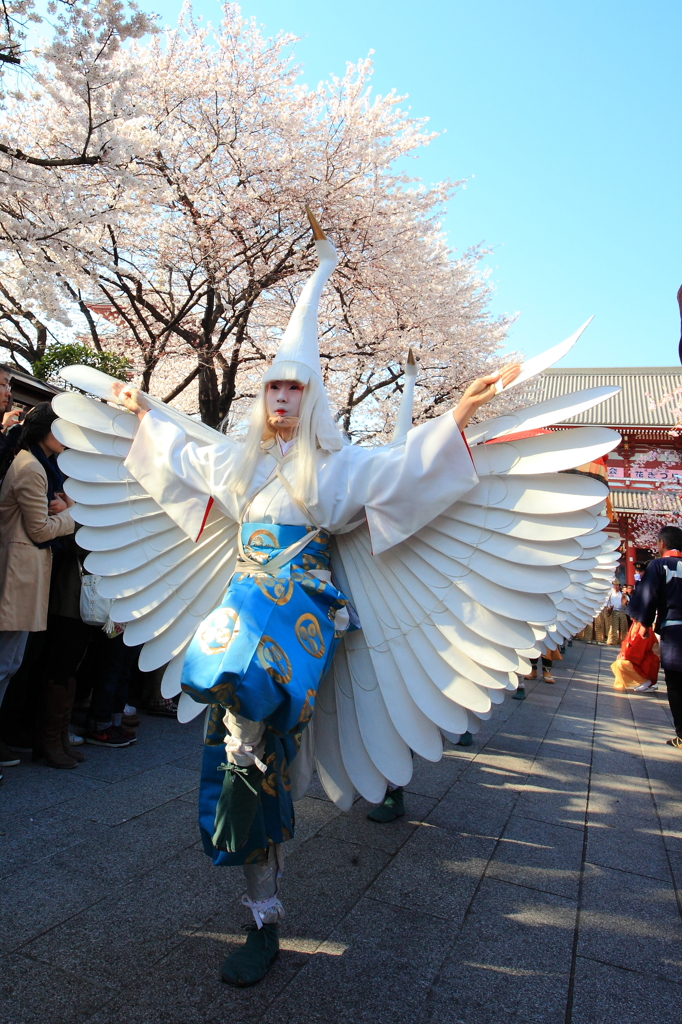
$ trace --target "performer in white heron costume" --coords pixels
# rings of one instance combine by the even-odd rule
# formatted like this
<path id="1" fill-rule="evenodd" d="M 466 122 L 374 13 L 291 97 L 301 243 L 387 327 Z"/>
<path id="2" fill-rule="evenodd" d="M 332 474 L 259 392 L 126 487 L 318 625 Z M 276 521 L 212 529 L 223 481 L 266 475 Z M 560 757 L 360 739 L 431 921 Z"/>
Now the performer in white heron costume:
<path id="1" fill-rule="evenodd" d="M 124 624 L 127 645 L 144 644 L 139 663 L 145 671 L 167 664 L 161 692 L 180 696 L 178 718 L 187 722 L 209 704 L 199 807 L 201 838 L 215 864 L 243 864 L 254 930 L 222 966 L 223 979 L 235 985 L 253 984 L 264 975 L 277 952 L 283 844 L 294 832 L 293 803 L 309 785 L 314 763 L 329 798 L 349 810 L 356 789 L 372 804 L 383 801 L 387 785 L 404 786 L 412 776 L 411 750 L 432 762 L 442 757 L 443 741 L 477 729 L 529 668 L 529 659 L 578 631 L 593 614 L 612 578 L 619 541 L 604 534 L 606 487 L 592 478 L 563 472 L 600 457 L 620 440 L 612 430 L 581 427 L 514 440 L 514 433 L 531 431 L 580 413 L 619 390 L 599 387 L 486 421 L 462 433 L 472 415 L 500 389 L 528 379 L 567 352 L 580 332 L 545 355 L 473 382 L 454 411 L 410 429 L 408 413 L 392 444 L 369 449 L 345 443 L 333 422 L 322 381 L 317 335 L 319 295 L 337 263 L 336 251 L 312 218 L 319 267 L 305 286 L 257 399 L 245 441 L 239 443 L 88 367 L 67 367 L 64 377 L 108 404 L 73 393 L 56 397 L 54 435 L 69 448 L 60 458 L 82 546 L 90 551 L 85 568 L 102 577 L 98 592 L 113 599 L 111 619 Z"/>

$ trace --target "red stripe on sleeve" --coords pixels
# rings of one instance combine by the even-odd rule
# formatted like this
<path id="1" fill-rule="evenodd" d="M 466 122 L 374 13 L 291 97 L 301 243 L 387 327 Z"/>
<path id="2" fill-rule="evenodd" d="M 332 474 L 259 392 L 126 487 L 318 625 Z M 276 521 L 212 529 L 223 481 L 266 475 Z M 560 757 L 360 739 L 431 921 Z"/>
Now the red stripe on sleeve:
<path id="1" fill-rule="evenodd" d="M 198 542 L 205 527 L 209 514 L 214 503 L 213 497 L 210 497 L 208 501 L 200 529 L 194 542 Z"/>

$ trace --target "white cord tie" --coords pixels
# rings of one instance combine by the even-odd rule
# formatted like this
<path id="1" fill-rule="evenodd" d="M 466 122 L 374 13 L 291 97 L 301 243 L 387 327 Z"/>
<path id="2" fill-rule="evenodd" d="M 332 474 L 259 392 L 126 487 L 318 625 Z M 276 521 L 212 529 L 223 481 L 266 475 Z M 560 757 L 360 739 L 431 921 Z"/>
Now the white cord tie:
<path id="1" fill-rule="evenodd" d="M 276 894 L 268 899 L 256 901 L 250 899 L 247 893 L 241 897 L 242 904 L 248 907 L 251 911 L 258 929 L 260 930 L 264 923 L 274 923 L 285 916 L 284 908 Z M 272 911 L 275 911 L 274 920 L 270 921 L 265 921 L 266 916 L 270 915 Z"/>
<path id="2" fill-rule="evenodd" d="M 256 744 L 245 743 L 239 740 L 238 738 L 228 734 L 225 739 L 224 743 L 228 760 L 230 760 L 229 754 L 238 755 L 247 758 L 248 762 L 256 765 L 264 775 L 267 771 L 267 767 L 259 758 L 256 753 L 260 741 Z M 239 763 L 234 761 L 231 763 Z"/>

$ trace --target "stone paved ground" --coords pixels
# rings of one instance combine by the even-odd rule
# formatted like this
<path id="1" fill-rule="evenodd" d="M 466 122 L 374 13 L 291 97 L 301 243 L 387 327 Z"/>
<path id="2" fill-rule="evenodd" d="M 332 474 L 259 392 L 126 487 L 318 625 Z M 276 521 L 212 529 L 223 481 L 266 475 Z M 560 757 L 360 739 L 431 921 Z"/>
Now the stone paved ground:
<path id="1" fill-rule="evenodd" d="M 212 869 L 198 847 L 195 820 L 201 727 L 145 718 L 136 747 L 118 752 L 89 748 L 87 763 L 68 773 L 30 765 L 7 770 L 0 794 L 0 945 L 0 1022 L 15 1024 L 143 1024 L 510 1024 L 678 1024 L 682 1017 L 682 755 L 662 742 L 672 733 L 665 696 L 617 696 L 608 667 L 616 651 L 576 643 L 558 669 L 556 686 L 537 683 L 526 702 L 509 701 L 495 712 L 471 748 L 451 748 L 439 765 L 418 761 L 403 821 L 382 827 L 369 823 L 361 800 L 344 816 L 317 791 L 298 804 L 298 836 L 288 845 L 283 952 L 264 984 L 242 992 L 220 984 L 217 969 L 224 956 L 243 940 L 240 872 Z"/>

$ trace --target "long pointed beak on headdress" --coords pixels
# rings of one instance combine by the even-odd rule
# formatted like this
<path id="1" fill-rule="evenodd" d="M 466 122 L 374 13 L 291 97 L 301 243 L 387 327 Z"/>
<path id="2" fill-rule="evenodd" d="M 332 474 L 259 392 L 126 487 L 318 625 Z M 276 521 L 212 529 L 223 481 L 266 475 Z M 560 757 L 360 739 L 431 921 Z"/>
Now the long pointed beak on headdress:
<path id="1" fill-rule="evenodd" d="M 314 240 L 325 240 L 327 236 L 325 234 L 316 218 L 307 204 L 305 206 L 306 213 L 313 233 Z"/>

